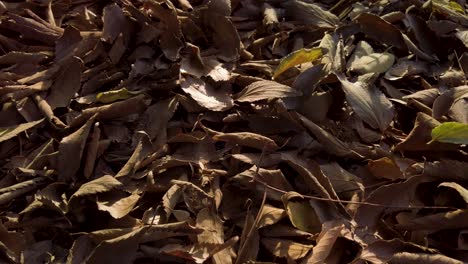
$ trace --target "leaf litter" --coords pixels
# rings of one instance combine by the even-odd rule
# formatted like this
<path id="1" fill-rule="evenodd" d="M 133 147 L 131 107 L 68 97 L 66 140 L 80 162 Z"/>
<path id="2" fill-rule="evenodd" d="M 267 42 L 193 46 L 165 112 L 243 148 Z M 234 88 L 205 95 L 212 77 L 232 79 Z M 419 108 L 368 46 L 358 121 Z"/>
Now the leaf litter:
<path id="1" fill-rule="evenodd" d="M 466 1 L 319 1 L 297 0 L 275 1 L 186 0 L 140 1 L 0 1 L 0 208 L 0 263 L 467 263 L 468 140 L 468 40 L 468 6 Z"/>

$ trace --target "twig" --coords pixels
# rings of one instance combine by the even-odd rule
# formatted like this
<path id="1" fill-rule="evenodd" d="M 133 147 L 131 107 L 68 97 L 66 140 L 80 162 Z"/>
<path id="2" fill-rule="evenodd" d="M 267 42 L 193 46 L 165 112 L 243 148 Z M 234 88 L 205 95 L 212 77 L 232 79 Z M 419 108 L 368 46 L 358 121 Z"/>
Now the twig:
<path id="1" fill-rule="evenodd" d="M 372 206 L 377 207 L 392 208 L 415 209 L 448 209 L 452 210 L 457 209 L 459 209 L 454 207 L 438 206 L 395 206 L 365 202 L 347 201 L 345 200 L 326 198 L 321 197 L 299 194 L 305 198 L 316 200 L 333 202 L 337 203 L 341 203 L 354 204 Z M 270 189 L 284 194 L 288 193 L 288 192 L 278 188 L 272 186 L 263 181 L 262 181 L 255 177 L 255 181 L 265 186 L 265 187 Z"/>

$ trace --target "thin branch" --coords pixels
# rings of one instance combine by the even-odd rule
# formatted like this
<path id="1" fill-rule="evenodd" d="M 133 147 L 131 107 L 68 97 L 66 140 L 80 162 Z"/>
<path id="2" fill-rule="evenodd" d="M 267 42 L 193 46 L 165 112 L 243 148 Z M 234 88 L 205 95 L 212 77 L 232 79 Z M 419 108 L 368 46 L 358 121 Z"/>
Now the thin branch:
<path id="1" fill-rule="evenodd" d="M 387 205 L 367 202 L 363 202 L 349 201 L 337 199 L 326 198 L 315 196 L 314 196 L 299 194 L 305 198 L 316 200 L 333 202 L 337 203 L 341 203 L 354 204 L 371 206 L 378 207 L 391 208 L 414 209 L 449 209 L 451 210 L 458 209 L 460 208 L 441 206 L 410 206 L 404 205 L 406 206 L 401 206 Z M 274 191 L 276 191 L 284 194 L 288 193 L 288 192 L 278 188 L 272 186 L 263 181 L 262 181 L 255 177 L 255 181 Z"/>

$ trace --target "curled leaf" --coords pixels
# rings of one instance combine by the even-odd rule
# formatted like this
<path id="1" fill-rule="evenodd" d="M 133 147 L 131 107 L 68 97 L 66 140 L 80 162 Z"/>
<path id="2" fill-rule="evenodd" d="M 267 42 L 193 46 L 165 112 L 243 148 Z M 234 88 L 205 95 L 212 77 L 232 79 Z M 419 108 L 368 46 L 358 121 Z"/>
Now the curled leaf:
<path id="1" fill-rule="evenodd" d="M 318 59 L 322 56 L 322 50 L 321 48 L 317 48 L 309 49 L 304 48 L 302 49 L 301 49 L 291 53 L 282 59 L 273 74 L 273 79 L 277 77 L 288 69 L 296 65 L 308 62 L 312 62 Z"/>
<path id="2" fill-rule="evenodd" d="M 140 91 L 129 91 L 125 88 L 120 88 L 122 89 L 103 92 L 98 93 L 96 96 L 96 101 L 98 102 L 105 103 L 109 103 L 120 100 L 124 100 L 141 93 Z"/>
<path id="3" fill-rule="evenodd" d="M 296 90 L 286 85 L 281 84 L 273 81 L 264 80 L 262 81 L 258 81 L 251 84 L 244 88 L 240 93 L 236 95 L 236 101 L 241 102 L 252 102 L 269 99 L 289 97 L 300 96 L 302 93 L 298 90 Z"/>

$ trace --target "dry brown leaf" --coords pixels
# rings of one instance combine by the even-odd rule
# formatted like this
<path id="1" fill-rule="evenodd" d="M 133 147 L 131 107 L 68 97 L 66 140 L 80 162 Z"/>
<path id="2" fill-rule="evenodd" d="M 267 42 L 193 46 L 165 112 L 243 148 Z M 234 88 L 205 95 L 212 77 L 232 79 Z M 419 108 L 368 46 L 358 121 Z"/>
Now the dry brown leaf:
<path id="1" fill-rule="evenodd" d="M 375 87 L 370 87 L 362 83 L 358 82 L 353 83 L 348 81 L 344 76 L 338 76 L 347 99 L 353 109 L 359 117 L 372 127 L 384 131 L 389 127 L 394 115 L 394 108 L 390 101 Z"/>
<path id="2" fill-rule="evenodd" d="M 261 212 L 258 214 L 260 214 L 258 224 L 258 228 L 261 228 L 275 224 L 285 217 L 287 215 L 285 210 L 271 206 L 272 205 L 264 205 Z"/>
<path id="3" fill-rule="evenodd" d="M 416 118 L 414 127 L 413 129 L 404 140 L 395 146 L 395 149 L 401 151 L 415 151 L 436 150 L 438 151 L 455 149 L 452 144 L 434 142 L 428 144 L 432 139 L 431 135 L 432 129 L 440 125 L 440 122 L 427 115 L 423 113 L 419 112 Z"/>
<path id="4" fill-rule="evenodd" d="M 269 251 L 275 256 L 285 258 L 292 260 L 297 260 L 304 257 L 313 247 L 312 245 L 308 245 L 299 243 L 289 240 L 281 239 L 268 238 L 264 238 L 260 241 L 266 248 Z"/>
<path id="5" fill-rule="evenodd" d="M 319 1 L 303 0 L 267 1 L 196 0 L 133 1 L 125 0 L 95 4 L 81 1 L 0 1 L 0 131 L 0 263 L 211 263 L 424 263 L 468 263 L 467 250 L 467 147 L 463 144 L 445 144 L 433 141 L 432 130 L 443 122 L 446 135 L 450 124 L 461 126 L 468 122 L 466 83 L 468 69 L 466 1 L 433 0 L 429 1 Z"/>
<path id="6" fill-rule="evenodd" d="M 97 206 L 99 210 L 103 211 L 107 211 L 113 218 L 118 219 L 123 217 L 130 213 L 131 211 L 135 206 L 138 201 L 139 201 L 140 197 L 138 194 L 132 194 L 132 195 L 125 197 L 117 197 L 111 200 L 98 200 L 97 202 Z"/>
<path id="7" fill-rule="evenodd" d="M 359 157 L 359 154 L 356 153 L 349 148 L 348 144 L 338 139 L 329 133 L 321 127 L 299 114 L 299 117 L 304 126 L 318 139 L 318 141 L 327 146 L 326 151 L 332 154 L 342 157 Z"/>
<path id="8" fill-rule="evenodd" d="M 244 220 L 243 230 L 241 236 L 238 255 L 236 259 L 235 264 L 239 264 L 256 259 L 259 251 L 259 247 L 260 239 L 257 228 L 255 225 L 255 219 L 251 213 L 247 211 L 245 222 Z"/>
<path id="9" fill-rule="evenodd" d="M 373 160 L 369 161 L 367 166 L 369 170 L 374 176 L 378 178 L 382 178 L 392 180 L 402 179 L 405 178 L 402 171 L 401 172 L 400 168 L 393 159 L 387 157 L 383 157 L 383 158 L 377 160 Z"/>
<path id="10" fill-rule="evenodd" d="M 330 12 L 320 7 L 319 5 L 305 1 L 299 0 L 293 0 L 291 1 L 286 1 L 282 4 L 286 10 L 287 15 L 294 19 L 292 20 L 300 21 L 305 24 L 309 24 L 320 28 L 329 29 L 333 29 L 339 24 L 339 20 L 337 16 Z"/>
<path id="11" fill-rule="evenodd" d="M 104 176 L 99 178 L 88 182 L 80 186 L 80 187 L 71 197 L 71 198 L 101 193 L 110 191 L 115 188 L 118 187 L 122 186 L 122 183 L 110 175 L 106 175 Z"/>
<path id="12" fill-rule="evenodd" d="M 333 222 L 327 222 L 323 224 L 322 230 L 317 239 L 317 244 L 313 248 L 312 253 L 307 256 L 307 257 L 303 259 L 302 264 L 316 264 L 325 263 L 327 258 L 331 253 L 334 245 L 336 241 L 341 234 L 341 232 L 344 227 L 344 225 Z"/>
<path id="13" fill-rule="evenodd" d="M 224 111 L 230 109 L 233 105 L 233 100 L 230 95 L 228 91 L 226 91 L 225 87 L 220 87 L 216 88 L 212 85 L 200 79 L 191 77 L 192 76 L 186 76 L 182 82 L 181 86 L 183 91 L 189 95 L 193 99 L 201 106 L 210 110 L 217 111 Z"/>
<path id="14" fill-rule="evenodd" d="M 59 148 L 58 165 L 57 169 L 58 173 L 58 179 L 64 182 L 68 182 L 76 180 L 75 175 L 80 168 L 81 163 L 82 155 L 84 151 L 86 141 L 89 133 L 94 123 L 95 116 L 93 116 L 80 128 L 71 134 L 61 140 Z"/>
<path id="15" fill-rule="evenodd" d="M 397 47 L 404 50 L 406 47 L 401 32 L 396 27 L 389 23 L 384 20 L 378 16 L 368 13 L 364 13 L 355 18 L 355 20 L 359 25 L 363 33 L 364 33 L 375 40 L 382 42 L 388 45 Z"/>
<path id="16" fill-rule="evenodd" d="M 30 122 L 11 127 L 4 127 L 0 128 L 0 142 L 8 140 L 27 130 L 36 126 L 44 121 L 44 119 L 40 119 L 40 120 Z"/>
<path id="17" fill-rule="evenodd" d="M 213 136 L 213 140 L 227 142 L 232 144 L 236 144 L 261 150 L 270 151 L 274 151 L 279 149 L 275 141 L 265 136 L 253 133 L 247 132 L 239 132 L 237 133 L 220 133 Z"/>
<path id="18" fill-rule="evenodd" d="M 205 230 L 201 234 L 197 235 L 197 239 L 199 244 L 213 244 L 220 245 L 225 242 L 223 228 L 223 224 L 220 218 L 208 208 L 205 208 L 198 213 L 197 218 L 197 227 Z M 221 264 L 225 263 L 227 264 L 232 263 L 232 259 L 229 253 L 229 249 L 224 249 L 212 255 L 213 263 Z"/>
<path id="19" fill-rule="evenodd" d="M 298 90 L 296 90 L 288 86 L 272 81 L 263 80 L 265 81 L 260 81 L 254 82 L 243 89 L 240 93 L 235 96 L 235 100 L 239 102 L 253 102 L 263 100 L 280 98 L 300 96 L 302 93 Z"/>

